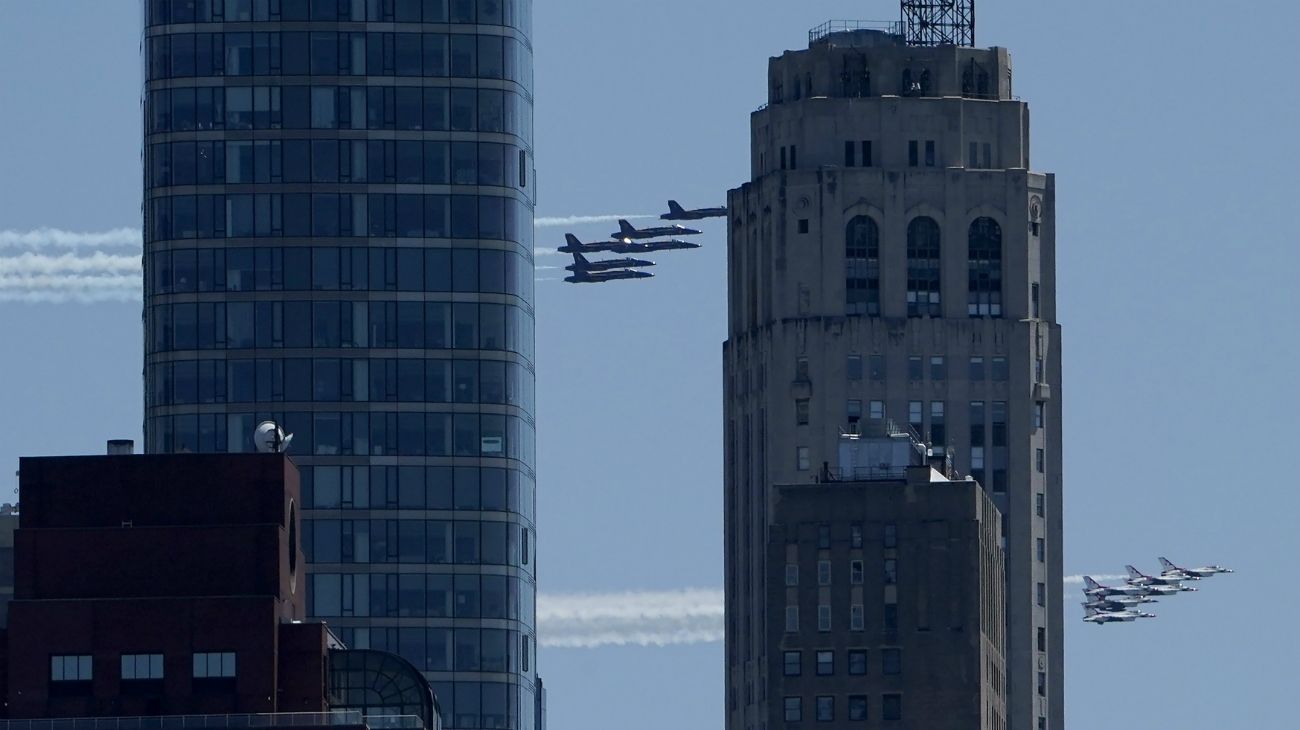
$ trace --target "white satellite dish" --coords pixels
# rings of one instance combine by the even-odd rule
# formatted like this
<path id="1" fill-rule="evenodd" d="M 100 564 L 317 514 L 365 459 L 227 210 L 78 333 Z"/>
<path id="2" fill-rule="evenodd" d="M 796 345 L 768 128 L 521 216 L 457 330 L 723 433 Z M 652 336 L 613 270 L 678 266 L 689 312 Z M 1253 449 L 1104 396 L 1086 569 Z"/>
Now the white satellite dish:
<path id="1" fill-rule="evenodd" d="M 282 453 L 287 451 L 293 438 L 293 434 L 287 434 L 273 421 L 264 421 L 258 425 L 253 436 L 253 442 L 257 451 L 261 453 Z"/>

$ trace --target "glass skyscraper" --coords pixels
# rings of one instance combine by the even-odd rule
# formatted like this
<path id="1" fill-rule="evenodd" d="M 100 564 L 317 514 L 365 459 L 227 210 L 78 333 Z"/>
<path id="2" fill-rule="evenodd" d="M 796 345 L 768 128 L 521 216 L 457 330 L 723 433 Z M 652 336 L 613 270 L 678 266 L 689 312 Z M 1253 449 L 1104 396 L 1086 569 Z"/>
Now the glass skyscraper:
<path id="1" fill-rule="evenodd" d="M 425 672 L 435 686 L 446 728 L 535 729 L 534 378 L 531 0 L 145 0 L 144 14 L 145 439 L 149 452 L 250 452 L 252 431 L 260 421 L 275 420 L 295 435 L 289 452 L 302 468 L 309 613 L 328 622 L 351 647 L 395 650 Z"/>

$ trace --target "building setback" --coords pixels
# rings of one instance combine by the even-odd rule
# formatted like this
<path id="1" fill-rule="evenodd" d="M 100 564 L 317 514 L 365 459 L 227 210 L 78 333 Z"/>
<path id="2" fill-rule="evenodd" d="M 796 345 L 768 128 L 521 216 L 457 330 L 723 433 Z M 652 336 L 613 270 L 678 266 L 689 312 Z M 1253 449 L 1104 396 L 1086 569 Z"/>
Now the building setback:
<path id="1" fill-rule="evenodd" d="M 272 418 L 294 435 L 289 453 L 301 467 L 307 615 L 327 620 L 348 647 L 398 652 L 434 683 L 449 728 L 535 729 L 538 688 L 535 664 L 533 207 L 531 0 L 240 0 L 144 0 L 145 445 L 147 453 L 251 452 L 253 429 Z"/>
<path id="2" fill-rule="evenodd" d="M 1005 729 L 1004 621 L 1004 557 L 1000 542 L 1000 513 L 974 480 L 950 480 L 926 464 L 924 449 L 906 434 L 897 432 L 862 439 L 894 444 L 895 463 L 875 461 L 870 471 L 819 482 L 775 486 L 764 574 L 769 586 L 767 637 L 775 662 L 767 678 L 767 727 L 850 728 L 899 721 L 929 730 Z"/>
<path id="3" fill-rule="evenodd" d="M 1004 48 L 908 46 L 896 27 L 880 31 L 854 25 L 827 25 L 811 33 L 809 47 L 769 60 L 767 103 L 752 115 L 751 180 L 729 193 L 729 337 L 724 349 L 727 725 L 730 730 L 761 728 L 779 699 L 763 692 L 782 667 L 769 631 L 782 618 L 768 612 L 775 591 L 764 568 L 779 485 L 813 481 L 821 472 L 840 475 L 839 440 L 854 425 L 891 419 L 907 425 L 956 467 L 983 485 L 1005 521 L 1007 725 L 1014 730 L 1063 726 L 1060 329 L 1056 322 L 1054 177 L 1030 171 L 1028 106 L 1013 96 L 1010 57 Z M 883 606 L 867 604 L 865 622 L 878 627 L 884 621 Z M 848 621 L 848 606 L 832 606 L 834 624 Z M 917 636 L 902 631 L 897 641 L 905 649 Z M 904 616 L 919 609 L 901 602 L 896 610 Z M 915 568 L 900 560 L 900 575 Z"/>

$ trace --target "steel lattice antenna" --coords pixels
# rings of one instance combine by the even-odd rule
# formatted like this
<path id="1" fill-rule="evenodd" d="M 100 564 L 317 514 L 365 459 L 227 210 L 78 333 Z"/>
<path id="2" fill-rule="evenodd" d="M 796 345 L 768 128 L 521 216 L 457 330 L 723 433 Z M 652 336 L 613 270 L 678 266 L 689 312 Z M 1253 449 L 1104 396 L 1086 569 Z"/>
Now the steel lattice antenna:
<path id="1" fill-rule="evenodd" d="M 907 45 L 916 46 L 937 46 L 944 45 L 975 46 L 975 0 L 901 0 L 902 22 Z"/>

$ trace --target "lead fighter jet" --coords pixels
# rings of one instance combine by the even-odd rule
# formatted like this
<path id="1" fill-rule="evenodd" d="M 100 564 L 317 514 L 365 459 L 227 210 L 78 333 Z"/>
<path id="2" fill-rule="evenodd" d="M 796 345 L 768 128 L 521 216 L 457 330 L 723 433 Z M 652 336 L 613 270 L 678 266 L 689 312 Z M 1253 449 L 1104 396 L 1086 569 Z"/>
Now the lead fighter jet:
<path id="1" fill-rule="evenodd" d="M 718 217 L 727 217 L 727 207 L 713 207 L 688 210 L 684 209 L 674 200 L 668 200 L 669 212 L 659 216 L 661 220 L 697 220 Z"/>
<path id="2" fill-rule="evenodd" d="M 1105 598 L 1113 596 L 1148 596 L 1156 592 L 1152 587 L 1128 585 L 1114 587 L 1102 585 L 1089 576 L 1084 576 L 1085 587 L 1084 594 L 1092 598 Z"/>
<path id="3" fill-rule="evenodd" d="M 1130 564 L 1126 566 L 1129 576 L 1126 582 L 1130 585 L 1146 587 L 1158 591 L 1165 590 L 1193 592 L 1199 590 L 1193 587 L 1183 586 L 1181 580 L 1166 576 L 1159 577 L 1147 576 Z"/>
<path id="4" fill-rule="evenodd" d="M 637 242 L 623 241 L 605 241 L 587 244 L 582 243 L 574 234 L 566 234 L 566 244 L 555 249 L 562 253 L 592 253 L 609 252 L 625 254 L 634 253 L 645 253 L 658 251 L 699 248 L 700 244 L 674 239 L 663 241 Z"/>
<path id="5" fill-rule="evenodd" d="M 1176 579 L 1188 579 L 1195 580 L 1221 573 L 1233 573 L 1233 570 L 1217 565 L 1211 565 L 1190 569 L 1177 566 L 1164 557 L 1157 558 L 1162 566 L 1161 576 Z"/>
<path id="6" fill-rule="evenodd" d="M 590 261 L 581 254 L 573 251 L 574 263 L 564 268 L 575 273 L 584 272 L 598 272 L 629 268 L 655 266 L 654 262 L 646 260 L 636 259 L 628 257 L 595 261 Z"/>
<path id="7" fill-rule="evenodd" d="M 697 235 L 701 231 L 677 225 L 637 229 L 624 219 L 618 221 L 621 230 L 610 234 L 611 237 L 625 242 L 630 242 L 636 239 L 645 239 L 663 236 L 686 235 Z"/>

